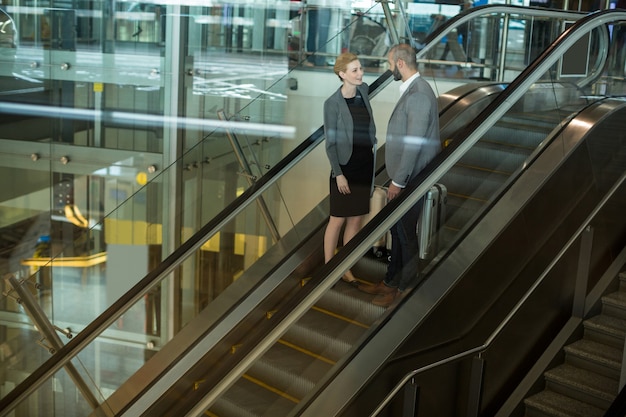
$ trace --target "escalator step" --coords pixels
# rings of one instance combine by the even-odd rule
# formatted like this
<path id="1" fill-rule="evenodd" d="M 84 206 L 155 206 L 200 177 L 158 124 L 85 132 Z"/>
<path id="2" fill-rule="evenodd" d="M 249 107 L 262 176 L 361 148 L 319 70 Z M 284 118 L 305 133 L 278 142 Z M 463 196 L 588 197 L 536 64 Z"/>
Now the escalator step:
<path id="1" fill-rule="evenodd" d="M 343 283 L 339 283 L 336 288 L 328 292 L 316 303 L 316 307 L 328 315 L 332 315 L 340 320 L 348 322 L 363 328 L 367 328 L 378 319 L 385 310 L 372 304 L 370 296 L 349 285 L 343 285 Z M 367 262 L 371 268 L 373 264 L 379 266 L 378 275 L 373 282 L 377 282 L 383 279 L 386 268 L 386 264 L 378 260 L 370 259 L 364 259 L 363 262 Z M 353 273 L 358 276 L 356 272 L 360 272 L 359 268 L 353 268 Z"/>
<path id="2" fill-rule="evenodd" d="M 353 345 L 361 336 L 366 329 L 346 321 L 331 317 L 322 312 L 314 310 L 310 310 L 293 326 L 287 331 L 283 337 L 284 340 L 316 354 L 327 358 L 333 361 L 339 360 Z"/>
<path id="3" fill-rule="evenodd" d="M 332 367 L 332 362 L 323 357 L 308 352 L 291 343 L 283 343 L 279 342 L 270 348 L 246 373 L 267 388 L 271 387 L 295 398 L 303 398 L 314 386 Z"/>
<path id="4" fill-rule="evenodd" d="M 504 183 L 508 179 L 508 175 L 473 169 L 469 167 L 455 166 L 443 176 L 440 182 L 446 186 L 449 194 L 460 196 L 464 195 L 472 198 L 486 201 L 490 199 L 494 194 Z"/>
<path id="5" fill-rule="evenodd" d="M 209 408 L 209 411 L 218 417 L 250 417 L 273 416 L 287 416 L 297 403 L 295 399 L 269 391 L 250 381 L 245 378 L 241 378 L 221 397 Z"/>
<path id="6" fill-rule="evenodd" d="M 465 166 L 475 167 L 477 169 L 497 172 L 508 175 L 517 170 L 527 159 L 531 152 L 525 149 L 508 147 L 504 148 L 500 145 L 482 143 L 473 147 L 460 159 L 459 164 Z"/>

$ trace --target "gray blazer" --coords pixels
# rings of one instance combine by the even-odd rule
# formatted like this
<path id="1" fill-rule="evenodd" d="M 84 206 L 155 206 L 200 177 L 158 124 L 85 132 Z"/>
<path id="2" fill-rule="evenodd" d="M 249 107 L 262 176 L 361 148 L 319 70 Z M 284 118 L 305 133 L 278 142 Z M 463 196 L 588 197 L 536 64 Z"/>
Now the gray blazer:
<path id="1" fill-rule="evenodd" d="M 349 160 L 352 154 L 353 142 L 353 131 L 354 129 L 352 116 L 339 87 L 339 89 L 324 102 L 324 128 L 326 139 L 326 151 L 332 170 L 331 175 L 335 177 L 342 174 L 340 164 L 345 165 Z M 370 124 L 369 128 L 371 141 L 375 157 L 376 134 L 376 130 L 371 106 L 368 95 L 368 85 L 364 83 L 357 87 L 364 101 L 366 107 L 370 115 Z"/>
<path id="2" fill-rule="evenodd" d="M 420 76 L 414 80 L 400 98 L 393 111 L 389 121 L 385 147 L 385 155 L 386 169 L 389 176 L 395 183 L 403 187 L 419 174 L 422 169 L 441 151 L 441 145 L 439 133 L 439 121 L 437 100 L 430 85 Z"/>

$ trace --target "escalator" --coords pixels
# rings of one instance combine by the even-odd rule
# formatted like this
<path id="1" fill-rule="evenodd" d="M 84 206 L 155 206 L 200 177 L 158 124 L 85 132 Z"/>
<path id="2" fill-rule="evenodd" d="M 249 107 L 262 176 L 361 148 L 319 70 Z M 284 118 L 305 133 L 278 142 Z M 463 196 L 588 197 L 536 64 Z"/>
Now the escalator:
<path id="1" fill-rule="evenodd" d="M 371 298 L 340 282 L 336 284 L 328 271 L 336 262 L 320 268 L 321 228 L 314 231 L 299 250 L 292 253 L 283 263 L 293 265 L 286 280 L 248 316 L 222 340 L 224 344 L 209 352 L 143 415 L 152 415 L 163 410 L 172 415 L 199 415 L 207 406 L 209 415 L 223 416 L 256 415 L 336 415 L 320 411 L 329 404 L 318 397 L 340 401 L 332 388 L 347 370 L 356 365 L 361 352 L 372 349 L 368 346 L 384 332 L 383 328 L 404 314 L 404 307 L 389 313 L 370 304 Z M 483 224 L 503 222 L 494 212 L 498 197 L 506 200 L 515 187 L 525 189 L 526 200 L 516 202 L 515 210 L 522 209 L 534 197 L 531 190 L 546 198 L 542 184 L 535 191 L 525 178 L 532 169 L 534 160 L 544 158 L 565 142 L 575 140 L 585 143 L 585 136 L 577 126 L 599 107 L 610 109 L 602 117 L 619 118 L 623 108 L 620 104 L 595 102 L 591 104 L 588 97 L 571 94 L 580 87 L 551 85 L 555 106 L 551 108 L 532 97 L 546 90 L 546 84 L 539 83 L 526 91 L 525 99 L 502 118 L 438 180 L 448 188 L 451 197 L 470 203 L 450 203 L 451 209 L 444 228 L 467 239 Z M 533 261 L 539 250 L 560 225 L 560 218 L 581 217 L 589 198 L 595 198 L 605 185 L 592 184 L 588 178 L 571 195 L 560 196 L 573 203 L 544 217 L 546 231 L 535 234 L 539 241 L 529 244 L 527 258 L 521 257 L 522 263 Z M 384 271 L 379 261 L 363 257 L 352 268 L 356 275 L 373 282 L 380 280 Z M 566 155 L 561 161 L 552 165 L 550 177 L 566 182 L 578 163 L 577 156 Z M 350 256 L 350 249 L 359 252 L 377 237 L 375 221 L 363 229 L 359 243 L 348 244 L 344 256 L 338 255 L 338 262 Z M 436 274 L 449 267 L 446 262 L 458 255 L 460 242 L 449 238 L 447 245 L 455 248 L 429 273 Z M 438 341 L 438 346 L 452 345 L 459 334 L 448 334 L 449 340 Z M 342 392 L 346 394 L 367 379 L 360 378 Z M 448 289 L 440 281 L 435 286 L 442 297 Z M 461 275 L 447 275 L 445 282 L 452 284 Z M 421 296 L 418 291 L 407 297 L 406 304 Z M 502 223 L 503 229 L 491 231 L 507 235 L 509 226 Z M 375 369 L 387 360 L 381 355 L 380 362 L 367 364 Z M 423 289 L 434 281 L 432 276 L 427 276 Z M 614 150 L 624 148 L 619 141 L 611 145 Z M 490 305 L 474 305 L 481 313 Z M 612 161 L 619 166 L 624 161 L 618 157 Z M 500 294 L 502 287 L 494 286 L 494 294 Z M 393 335 L 400 340 L 408 335 L 403 333 Z M 335 373 L 335 380 L 328 380 L 328 372 Z M 604 121 L 597 118 L 593 125 L 601 126 Z M 454 119 L 462 118 L 462 112 L 456 111 Z M 455 143 L 461 134 L 451 134 Z M 493 263 L 494 259 L 490 257 L 481 262 Z M 290 326 L 281 328 L 284 319 Z M 519 110 L 525 107 L 531 110 L 524 112 Z M 311 302 L 311 308 L 301 306 Z M 322 394 L 312 392 L 321 388 Z M 442 157 L 450 157 L 448 150 Z"/>
<path id="2" fill-rule="evenodd" d="M 423 192 L 434 180 L 445 183 L 452 199 L 465 199 L 465 203 L 451 202 L 446 228 L 450 235 L 443 247 L 456 249 L 460 238 L 470 230 L 470 221 L 480 219 L 479 208 L 491 208 L 497 194 L 511 187 L 513 176 L 529 154 L 538 153 L 536 146 L 514 143 L 507 155 L 524 154 L 518 160 L 518 166 L 482 166 L 481 157 L 493 162 L 493 157 L 481 156 L 487 151 L 501 151 L 506 146 L 488 139 L 480 143 L 481 150 L 471 157 L 461 147 L 467 132 L 450 133 L 451 144 L 442 155 L 440 162 L 453 159 L 454 152 L 466 155 L 451 164 L 450 173 L 435 179 L 435 173 L 441 165 L 430 168 L 424 175 L 424 182 L 401 200 L 390 205 L 362 231 L 359 238 L 347 245 L 331 263 L 321 267 L 321 235 L 326 215 L 317 207 L 303 223 L 310 222 L 311 226 L 298 228 L 297 235 L 306 230 L 306 238 L 285 236 L 284 241 L 264 257 L 270 273 L 256 280 L 263 283 L 253 289 L 247 289 L 246 303 L 256 304 L 244 316 L 235 311 L 224 320 L 213 323 L 203 336 L 215 343 L 203 358 L 157 401 L 153 398 L 145 414 L 185 415 L 193 406 L 218 416 L 237 415 L 285 415 L 310 412 L 328 416 L 310 405 L 330 395 L 319 388 L 329 387 L 344 376 L 344 371 L 333 379 L 328 375 L 347 370 L 358 362 L 364 346 L 385 332 L 384 327 L 406 313 L 405 307 L 387 311 L 370 304 L 370 298 L 341 282 L 334 283 L 340 275 L 356 261 L 353 269 L 360 278 L 374 282 L 382 277 L 386 266 L 378 259 L 372 259 L 364 255 L 372 244 L 398 217 L 400 212 Z M 525 115 L 511 114 L 500 125 L 508 124 L 518 131 Z M 489 178 L 476 181 L 477 174 L 468 174 L 470 169 L 492 173 Z M 223 330 L 217 328 L 235 317 L 241 325 Z M 130 405 L 117 409 L 116 414 L 137 415 Z M 155 358 L 168 357 L 174 348 L 166 346 Z M 350 384 L 347 389 L 352 392 L 368 378 L 359 378 L 358 383 Z M 457 121 L 465 114 L 458 110 L 449 109 Z M 562 114 L 551 126 L 561 123 L 572 114 Z M 380 367 L 385 359 L 381 356 L 382 363 L 371 361 L 369 367 Z M 172 381 L 165 372 L 162 379 L 168 386 Z M 247 272 L 252 275 L 264 269 L 260 266 Z M 113 399 L 102 408 L 115 409 Z M 325 406 L 335 406 L 339 400 L 324 402 Z M 287 328 L 281 326 L 288 321 L 295 323 Z M 132 387 L 134 377 L 126 383 Z M 495 157 L 499 162 L 509 158 Z M 231 386 L 223 395 L 226 385 Z M 231 291 L 238 291 L 235 284 Z M 198 316 L 198 322 L 206 317 Z M 566 107 L 559 103 L 559 109 Z"/>

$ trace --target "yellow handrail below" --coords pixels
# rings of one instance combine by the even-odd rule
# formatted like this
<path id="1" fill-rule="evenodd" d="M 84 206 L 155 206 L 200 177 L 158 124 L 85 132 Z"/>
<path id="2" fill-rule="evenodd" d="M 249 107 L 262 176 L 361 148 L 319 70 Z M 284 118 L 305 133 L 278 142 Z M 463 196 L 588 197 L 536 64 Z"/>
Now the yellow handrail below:
<path id="1" fill-rule="evenodd" d="M 39 267 L 50 266 L 77 267 L 88 267 L 97 265 L 106 262 L 107 258 L 106 252 L 102 252 L 100 253 L 87 256 L 67 257 L 57 257 L 53 258 L 49 257 L 42 257 L 22 259 L 20 263 L 27 266 L 35 266 Z"/>

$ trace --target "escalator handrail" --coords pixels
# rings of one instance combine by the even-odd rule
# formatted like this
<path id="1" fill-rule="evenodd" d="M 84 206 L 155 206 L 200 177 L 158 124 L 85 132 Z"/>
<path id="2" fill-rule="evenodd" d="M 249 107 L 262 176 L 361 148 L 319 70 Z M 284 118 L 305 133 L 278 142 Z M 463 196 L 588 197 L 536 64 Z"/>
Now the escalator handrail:
<path id="1" fill-rule="evenodd" d="M 484 5 L 471 8 L 462 12 L 447 20 L 445 24 L 438 27 L 426 37 L 424 43 L 427 45 L 417 53 L 417 60 L 424 59 L 432 47 L 436 47 L 442 39 L 448 35 L 453 30 L 479 17 L 498 13 L 510 15 L 515 14 L 537 17 L 550 17 L 562 19 L 573 19 L 577 20 L 587 15 L 587 13 L 537 7 L 529 7 L 510 5 Z"/>
<path id="2" fill-rule="evenodd" d="M 549 274 L 571 247 L 586 230 L 596 216 L 605 206 L 625 181 L 626 179 L 626 171 L 621 176 L 583 222 L 541 274 L 525 293 L 484 342 L 480 345 L 416 369 L 409 372 L 400 380 L 372 413 L 369 417 L 376 417 L 401 389 L 407 383 L 413 378 L 419 374 L 433 369 L 486 351 L 514 317 L 522 308 L 526 302 L 543 282 Z"/>

